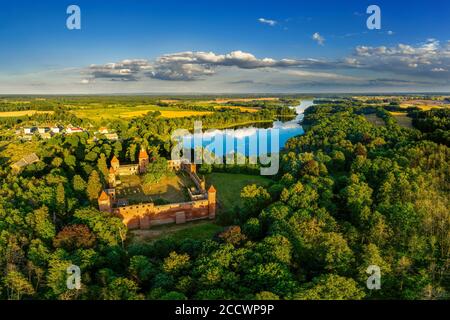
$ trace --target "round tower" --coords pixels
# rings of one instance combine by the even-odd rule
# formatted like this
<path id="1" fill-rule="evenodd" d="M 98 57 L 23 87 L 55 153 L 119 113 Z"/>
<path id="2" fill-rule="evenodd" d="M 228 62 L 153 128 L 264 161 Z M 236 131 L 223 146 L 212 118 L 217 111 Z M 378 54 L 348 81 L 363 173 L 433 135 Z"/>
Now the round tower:
<path id="1" fill-rule="evenodd" d="M 201 188 L 200 192 L 203 193 L 206 191 L 206 183 L 204 175 L 200 180 L 200 190 Z"/>
<path id="2" fill-rule="evenodd" d="M 110 167 L 109 171 L 108 182 L 110 188 L 114 188 L 116 185 L 116 175 L 114 170 L 113 167 Z"/>
<path id="3" fill-rule="evenodd" d="M 115 156 L 114 156 L 111 161 L 111 166 L 116 173 L 119 168 L 120 166 L 120 163 L 117 157 Z"/>
<path id="4" fill-rule="evenodd" d="M 213 185 L 211 185 L 207 192 L 208 198 L 208 205 L 209 217 L 210 219 L 214 219 L 216 214 L 216 190 Z"/>
<path id="5" fill-rule="evenodd" d="M 105 191 L 102 191 L 101 195 L 99 196 L 98 201 L 99 211 L 112 213 L 110 212 L 112 212 L 111 200 L 109 196 L 107 195 Z"/>
<path id="6" fill-rule="evenodd" d="M 145 149 L 141 148 L 140 152 L 139 153 L 139 173 L 141 173 L 141 174 L 146 172 L 148 164 L 149 164 L 149 158 L 148 154 Z"/>

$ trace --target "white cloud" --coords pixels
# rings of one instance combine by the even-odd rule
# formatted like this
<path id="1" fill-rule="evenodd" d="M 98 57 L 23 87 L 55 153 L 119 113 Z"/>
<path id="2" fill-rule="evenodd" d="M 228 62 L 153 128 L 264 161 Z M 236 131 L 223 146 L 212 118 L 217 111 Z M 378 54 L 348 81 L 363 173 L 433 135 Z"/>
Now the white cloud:
<path id="1" fill-rule="evenodd" d="M 152 66 L 148 75 L 153 78 L 164 80 L 178 80 L 187 81 L 196 80 L 204 76 L 209 76 L 215 74 L 216 67 L 236 67 L 242 69 L 250 69 L 284 67 L 307 65 L 315 64 L 316 62 L 312 60 L 302 60 L 286 59 L 276 60 L 272 58 L 256 58 L 253 54 L 241 51 L 234 51 L 227 54 L 216 54 L 212 52 L 192 52 L 184 52 L 164 55 L 158 58 Z"/>
<path id="2" fill-rule="evenodd" d="M 450 74 L 448 71 L 450 67 L 450 46 L 446 45 L 442 46 L 438 40 L 431 38 L 418 45 L 400 44 L 392 47 L 382 46 L 377 47 L 363 46 L 356 47 L 355 52 L 353 56 L 345 60 L 346 66 L 369 69 L 379 71 L 394 72 L 398 74 L 404 74 L 414 76 L 419 76 L 436 77 L 432 73 L 439 72 L 440 76 L 447 77 L 447 82 L 450 82 Z"/>
<path id="3" fill-rule="evenodd" d="M 259 18 L 258 21 L 263 24 L 266 24 L 270 26 L 275 26 L 277 23 L 277 21 L 269 19 L 261 18 Z"/>
<path id="4" fill-rule="evenodd" d="M 312 39 L 315 41 L 320 45 L 324 45 L 325 40 L 326 39 L 322 36 L 317 32 L 316 32 L 312 35 Z"/>
<path id="5" fill-rule="evenodd" d="M 401 86 L 406 87 L 419 86 L 446 85 L 450 84 L 450 42 L 430 39 L 418 44 L 406 44 L 402 43 L 392 46 L 380 46 L 376 47 L 361 45 L 356 47 L 352 55 L 335 60 L 301 59 L 262 57 L 257 57 L 251 53 L 238 50 L 223 54 L 203 51 L 189 51 L 162 55 L 154 60 L 140 59 L 129 59 L 102 65 L 92 65 L 80 71 L 84 78 L 73 80 L 86 88 L 99 87 L 108 83 L 111 87 L 125 86 L 124 82 L 128 82 L 127 86 L 145 88 L 144 84 L 150 84 L 156 88 L 162 88 L 166 91 L 174 92 L 182 90 L 193 90 L 198 87 L 203 91 L 213 87 L 219 90 L 251 90 L 255 88 L 267 89 L 276 88 L 280 91 L 299 88 L 299 86 L 336 87 L 348 85 L 363 87 Z M 325 39 L 317 32 L 313 38 L 320 44 Z M 96 81 L 95 86 L 85 84 L 93 83 L 97 78 L 111 81 Z M 122 81 L 114 86 L 112 81 Z M 178 82 L 185 82 L 181 87 Z M 199 84 L 194 83 L 201 80 Z"/>
<path id="6" fill-rule="evenodd" d="M 141 71 L 148 70 L 151 66 L 148 60 L 144 59 L 127 59 L 116 63 L 109 63 L 102 65 L 92 65 L 88 68 L 87 72 L 95 78 L 107 78 L 113 80 L 131 81 L 138 80 L 136 78 Z"/>
<path id="7" fill-rule="evenodd" d="M 434 68 L 430 70 L 433 72 L 446 72 L 447 70 L 443 68 Z"/>

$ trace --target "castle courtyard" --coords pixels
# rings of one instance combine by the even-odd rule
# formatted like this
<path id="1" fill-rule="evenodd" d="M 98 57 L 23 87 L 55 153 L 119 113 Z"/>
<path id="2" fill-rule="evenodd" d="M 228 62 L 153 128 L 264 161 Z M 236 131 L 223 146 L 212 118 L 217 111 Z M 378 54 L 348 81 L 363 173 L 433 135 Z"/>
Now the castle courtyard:
<path id="1" fill-rule="evenodd" d="M 186 188 L 190 188 L 194 186 L 191 179 L 183 172 L 177 172 L 179 173 L 168 176 L 164 176 L 158 183 L 144 184 L 142 176 L 136 175 L 125 176 L 121 177 L 121 183 L 116 188 L 116 193 L 117 199 L 127 199 L 129 204 L 134 204 L 150 202 L 160 202 L 175 203 L 189 201 L 189 197 L 186 191 Z"/>

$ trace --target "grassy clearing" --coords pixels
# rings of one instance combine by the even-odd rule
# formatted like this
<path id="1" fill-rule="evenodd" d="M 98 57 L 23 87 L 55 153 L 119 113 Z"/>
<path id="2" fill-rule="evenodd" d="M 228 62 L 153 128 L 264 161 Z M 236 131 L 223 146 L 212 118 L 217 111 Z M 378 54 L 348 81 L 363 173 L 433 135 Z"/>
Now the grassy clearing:
<path id="1" fill-rule="evenodd" d="M 157 183 L 151 184 L 147 186 L 143 186 L 141 177 L 137 175 L 127 176 L 120 177 L 121 182 L 117 188 L 117 198 L 124 198 L 128 199 L 130 203 L 141 203 L 154 201 L 157 199 L 162 199 L 172 203 L 183 202 L 188 200 L 186 195 L 185 188 L 192 186 L 192 181 L 182 174 L 164 177 Z"/>
<path id="2" fill-rule="evenodd" d="M 400 127 L 412 129 L 413 127 L 411 118 L 407 116 L 407 114 L 399 112 L 391 112 L 391 115 L 395 118 L 397 122 Z"/>
<path id="3" fill-rule="evenodd" d="M 12 163 L 18 161 L 25 156 L 31 153 L 38 153 L 38 143 L 34 141 L 27 142 L 19 143 L 13 142 L 15 143 L 5 142 L 0 145 L 0 157 Z"/>
<path id="4" fill-rule="evenodd" d="M 385 126 L 385 123 L 383 119 L 379 117 L 375 114 L 366 114 L 368 115 L 364 115 L 364 116 L 368 122 L 369 122 L 373 125 L 377 127 Z"/>
<path id="5" fill-rule="evenodd" d="M 158 226 L 147 230 L 135 230 L 130 232 L 132 236 L 131 242 L 137 243 L 140 242 L 149 242 L 164 238 L 180 242 L 186 239 L 203 240 L 210 239 L 218 232 L 222 230 L 222 227 L 208 220 L 201 220 L 178 225 L 174 224 Z"/>
<path id="6" fill-rule="evenodd" d="M 0 112 L 0 117 L 14 117 L 31 116 L 37 114 L 50 114 L 54 112 L 52 111 L 47 111 L 29 110 L 24 110 L 20 111 L 8 111 Z"/>
<path id="7" fill-rule="evenodd" d="M 240 198 L 240 192 L 246 185 L 255 184 L 262 186 L 266 186 L 272 181 L 266 177 L 260 176 L 242 174 L 220 173 L 212 173 L 206 177 L 208 185 L 213 184 L 217 191 L 218 200 L 219 204 L 219 210 L 224 209 L 230 209 L 237 205 L 239 206 L 241 205 Z"/>

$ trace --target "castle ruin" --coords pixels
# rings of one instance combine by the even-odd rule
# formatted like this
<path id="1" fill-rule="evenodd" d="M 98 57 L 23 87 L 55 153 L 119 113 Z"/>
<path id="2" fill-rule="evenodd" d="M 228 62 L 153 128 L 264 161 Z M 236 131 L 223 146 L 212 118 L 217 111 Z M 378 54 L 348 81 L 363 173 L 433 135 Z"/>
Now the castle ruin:
<path id="1" fill-rule="evenodd" d="M 137 164 L 126 165 L 122 165 L 115 155 L 111 161 L 108 178 L 108 184 L 109 188 L 102 191 L 98 199 L 99 210 L 110 213 L 121 218 L 123 222 L 130 229 L 147 229 L 153 226 L 172 223 L 178 224 L 201 219 L 214 219 L 216 214 L 216 191 L 212 184 L 207 191 L 205 180 L 198 177 L 196 170 L 196 165 L 182 160 L 168 160 L 168 167 L 174 171 L 182 171 L 186 172 L 195 185 L 195 191 L 187 190 L 189 195 L 190 201 L 160 205 L 156 205 L 152 202 L 133 205 L 129 205 L 121 199 L 116 199 L 116 193 L 117 177 L 131 175 L 138 175 L 146 172 L 149 161 L 149 156 L 145 150 L 141 148 L 139 155 Z"/>

